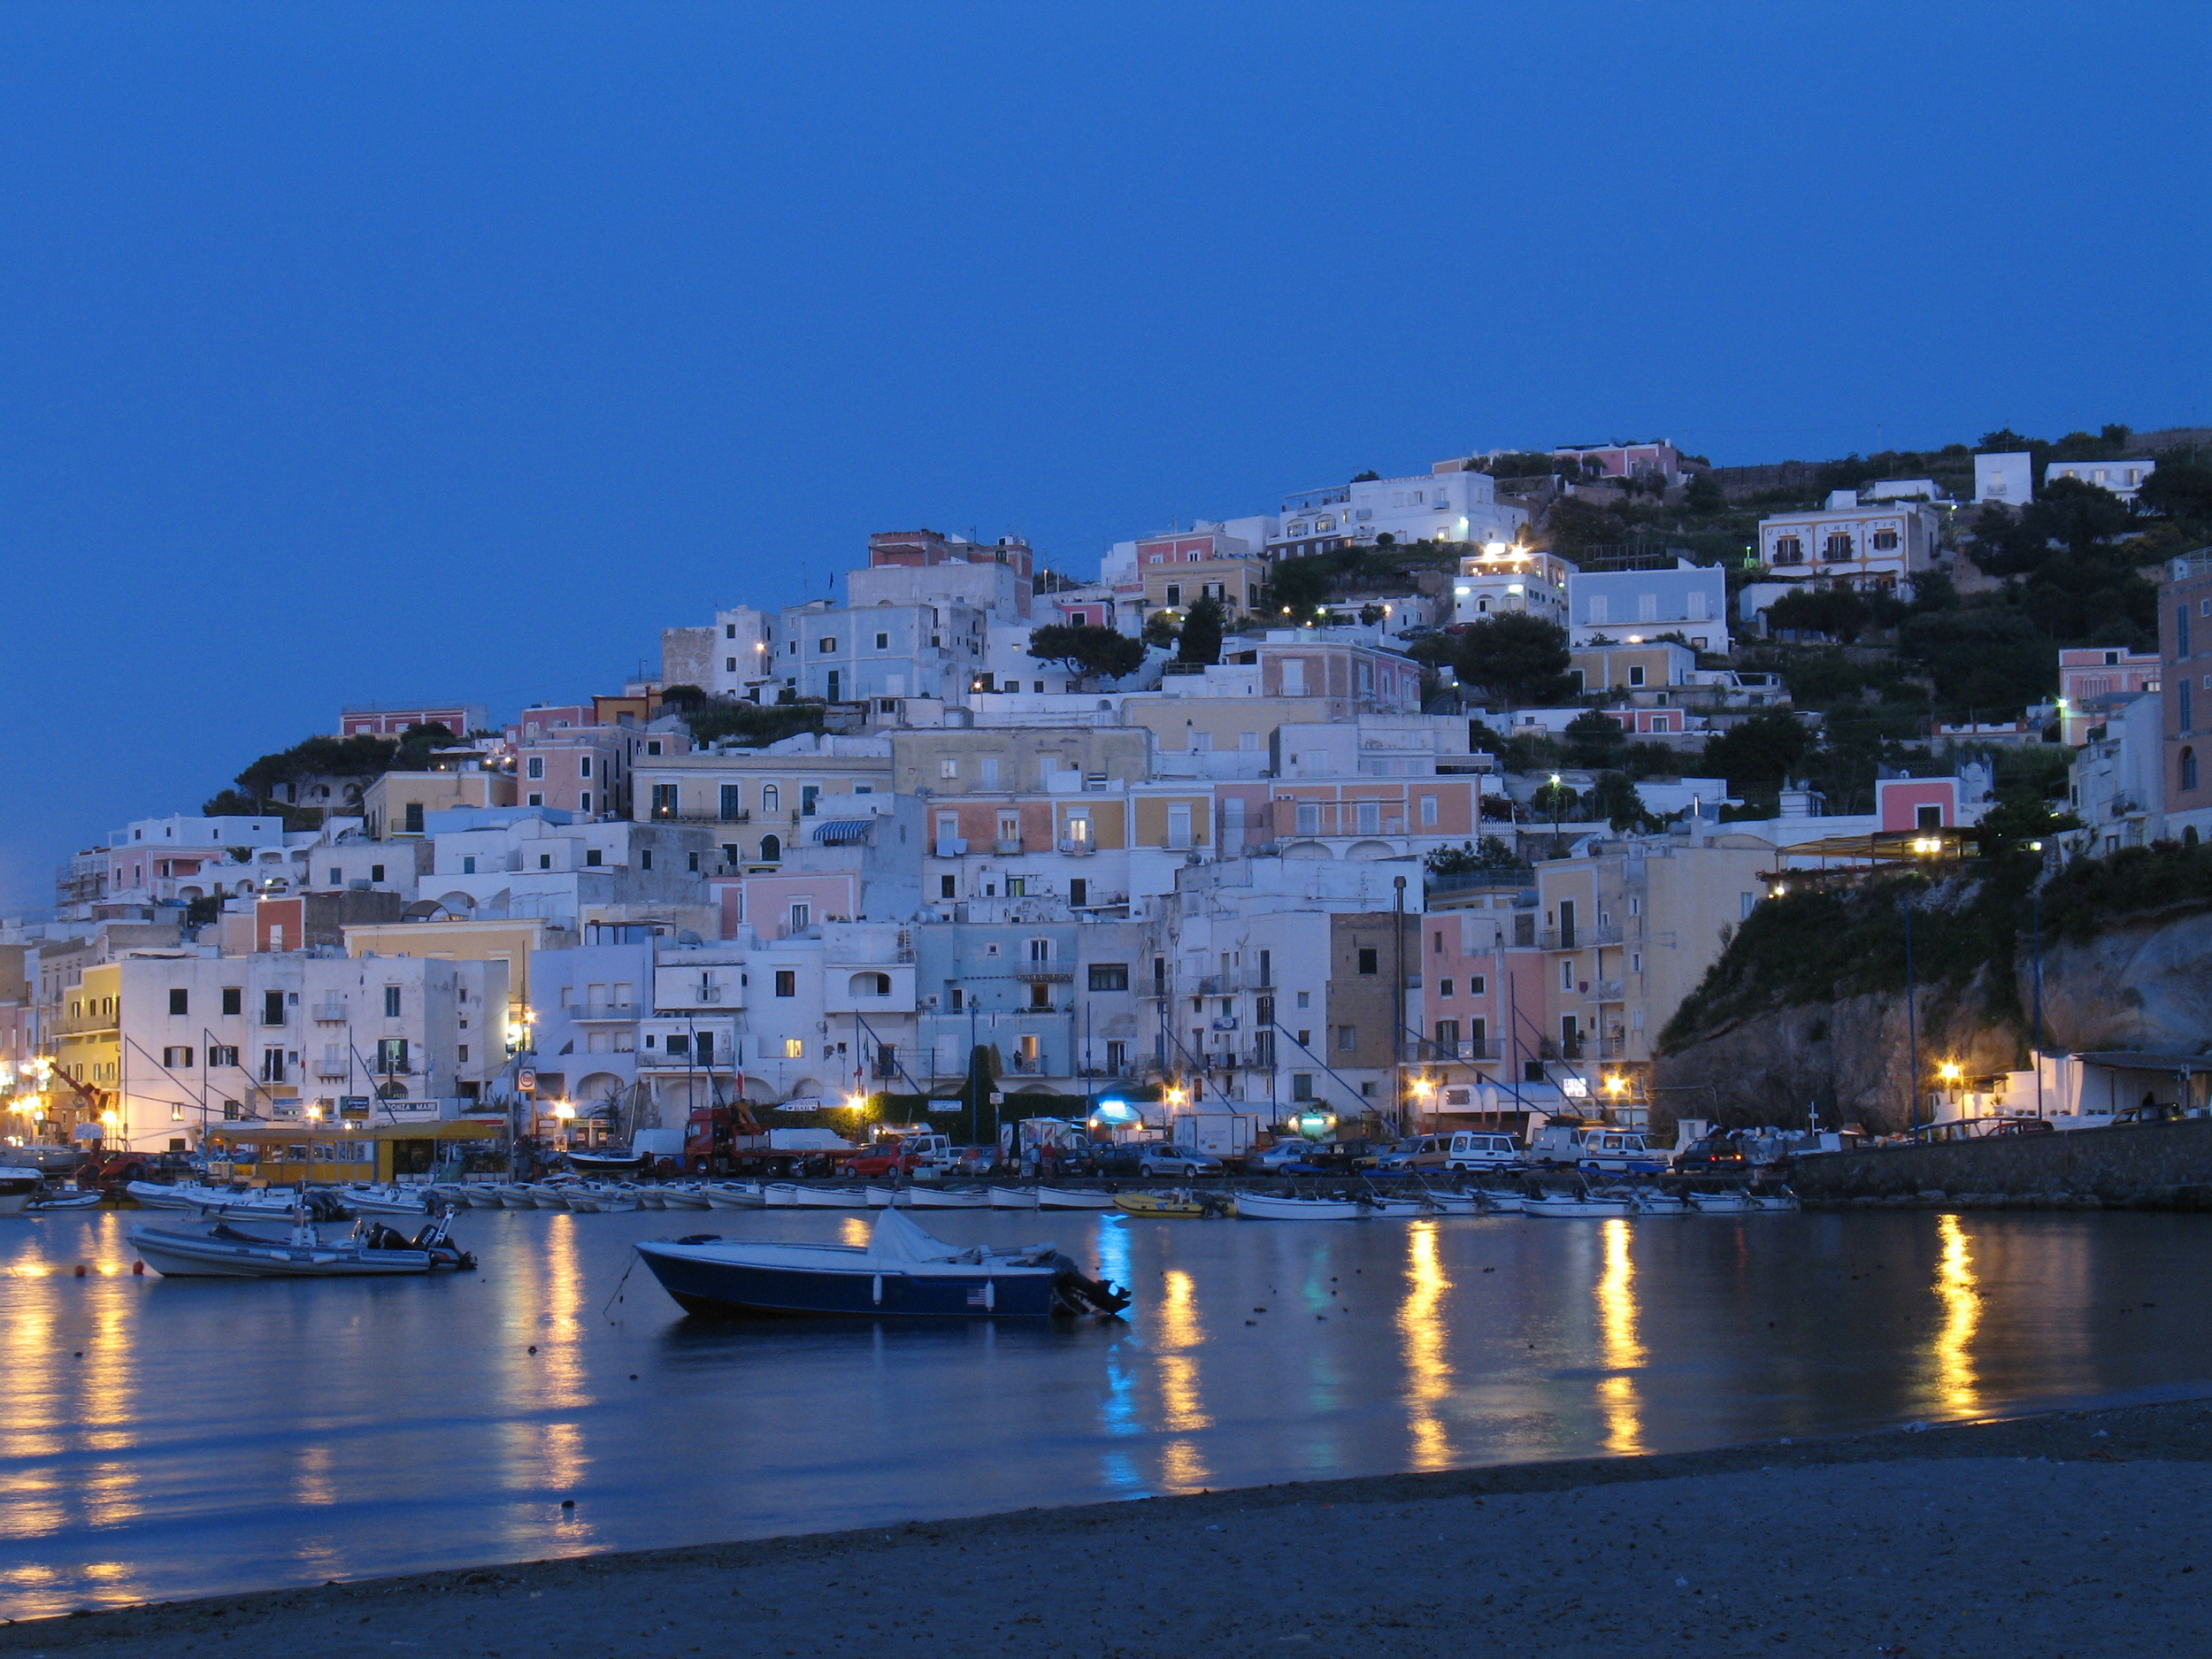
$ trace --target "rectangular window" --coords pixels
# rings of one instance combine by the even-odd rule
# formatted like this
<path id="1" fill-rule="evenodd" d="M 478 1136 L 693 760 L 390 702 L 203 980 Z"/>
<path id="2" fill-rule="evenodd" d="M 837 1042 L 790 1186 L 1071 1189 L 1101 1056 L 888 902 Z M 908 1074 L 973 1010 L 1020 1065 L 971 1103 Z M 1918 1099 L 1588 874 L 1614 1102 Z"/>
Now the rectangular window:
<path id="1" fill-rule="evenodd" d="M 527 757 L 526 764 L 526 776 L 532 780 L 542 780 L 545 775 L 545 764 L 544 758 L 539 755 Z"/>
<path id="2" fill-rule="evenodd" d="M 774 995 L 780 998 L 796 997 L 796 973 L 795 970 L 785 969 L 774 971 Z"/>
<path id="3" fill-rule="evenodd" d="M 1314 1078 L 1312 1073 L 1293 1072 L 1291 1079 L 1291 1096 L 1294 1101 L 1311 1101 L 1314 1097 Z"/>
<path id="4" fill-rule="evenodd" d="M 1129 988 L 1129 971 L 1126 964 L 1092 964 L 1087 971 L 1088 990 L 1094 992 L 1124 992 Z"/>
<path id="5" fill-rule="evenodd" d="M 603 849 L 590 848 L 586 850 L 585 862 L 588 867 L 602 866 L 603 856 Z"/>
<path id="6" fill-rule="evenodd" d="M 1379 972 L 1379 949 L 1373 947 L 1362 947 L 1357 949 L 1357 972 L 1363 976 L 1371 976 Z"/>
<path id="7" fill-rule="evenodd" d="M 688 1057 L 690 1053 L 690 1042 L 687 1035 L 681 1033 L 670 1033 L 665 1038 L 663 1046 L 666 1054 L 672 1056 L 680 1056 Z"/>
<path id="8" fill-rule="evenodd" d="M 264 1048 L 259 1079 L 265 1083 L 280 1083 L 286 1080 L 285 1051 L 280 1046 Z"/>
<path id="9" fill-rule="evenodd" d="M 404 803 L 403 815 L 403 833 L 419 834 L 424 833 L 425 810 L 424 803 L 419 802 Z"/>
<path id="10" fill-rule="evenodd" d="M 1367 835 L 1380 833 L 1380 803 L 1363 800 L 1356 804 L 1356 818 L 1358 833 Z"/>
<path id="11" fill-rule="evenodd" d="M 789 929 L 793 933 L 803 932 L 810 926 L 810 903 L 796 902 L 790 905 L 788 913 Z"/>
<path id="12" fill-rule="evenodd" d="M 385 1018 L 398 1018 L 402 1012 L 402 987 L 396 985 L 388 985 L 383 987 L 383 1006 Z"/>
<path id="13" fill-rule="evenodd" d="M 2188 679 L 2182 679 L 2177 683 L 2179 726 L 2184 733 L 2193 731 L 2193 686 Z"/>
<path id="14" fill-rule="evenodd" d="M 1479 996 L 1485 995 L 1486 990 L 1486 980 L 1485 976 L 1474 975 L 1469 977 L 1467 984 L 1468 995 Z"/>
<path id="15" fill-rule="evenodd" d="M 1296 833 L 1305 836 L 1315 836 L 1320 834 L 1320 810 L 1317 803 L 1298 802 L 1294 807 Z"/>
<path id="16" fill-rule="evenodd" d="M 1119 1076 L 1128 1070 L 1127 1044 L 1125 1041 L 1109 1040 L 1105 1044 L 1106 1055 L 1106 1069 L 1110 1075 Z"/>
<path id="17" fill-rule="evenodd" d="M 2190 613 L 2185 604 L 2177 608 L 2176 613 L 2177 634 L 2177 655 L 2185 657 L 2192 655 Z"/>
<path id="18" fill-rule="evenodd" d="M 1071 878 L 1069 881 L 1069 902 L 1071 907 L 1079 909 L 1088 905 L 1087 878 Z"/>
<path id="19" fill-rule="evenodd" d="M 783 1041 L 783 1055 L 786 1059 L 803 1059 L 805 1056 L 804 1040 L 797 1038 L 787 1038 Z"/>
<path id="20" fill-rule="evenodd" d="M 1456 1048 L 1460 1039 L 1460 1023 L 1454 1019 L 1440 1019 L 1434 1023 L 1434 1041 L 1448 1056 L 1455 1055 Z"/>
<path id="21" fill-rule="evenodd" d="M 408 1039 L 403 1038 L 386 1038 L 378 1040 L 375 1064 L 376 1071 L 383 1075 L 404 1074 L 410 1071 Z"/>
<path id="22" fill-rule="evenodd" d="M 1448 977 L 1438 980 L 1438 994 L 1440 1000 L 1451 1000 L 1455 995 L 1455 981 Z"/>
<path id="23" fill-rule="evenodd" d="M 1336 1038 L 1335 1046 L 1340 1052 L 1349 1052 L 1356 1049 L 1358 1031 L 1356 1025 L 1339 1025 L 1335 1029 Z"/>
<path id="24" fill-rule="evenodd" d="M 162 1051 L 164 1067 L 171 1069 L 188 1069 L 194 1064 L 194 1049 L 189 1047 L 165 1047 Z"/>
<path id="25" fill-rule="evenodd" d="M 242 1014 L 242 987 L 227 987 L 220 989 L 220 1011 L 227 1016 L 237 1016 Z"/>
<path id="26" fill-rule="evenodd" d="M 284 994 L 280 991 L 265 991 L 261 1023 L 265 1025 L 282 1025 L 285 1022 L 285 1010 Z"/>
<path id="27" fill-rule="evenodd" d="M 1575 986 L 1575 961 L 1571 958 L 1563 958 L 1559 964 L 1559 975 L 1560 989 L 1563 992 L 1573 992 Z"/>
<path id="28" fill-rule="evenodd" d="M 168 993 L 168 1011 L 171 1016 L 186 1016 L 188 1012 L 188 991 L 181 988 L 171 988 Z"/>
<path id="29" fill-rule="evenodd" d="M 984 789 L 995 789 L 1001 786 L 1001 764 L 1000 757 L 994 756 L 985 756 L 979 758 L 979 782 Z"/>
<path id="30" fill-rule="evenodd" d="M 381 883 L 386 879 L 385 868 L 382 864 L 372 864 L 370 871 L 370 879 L 373 883 Z"/>
<path id="31" fill-rule="evenodd" d="M 215 1045 L 209 1047 L 206 1052 L 206 1063 L 211 1068 L 236 1067 L 238 1064 L 238 1049 L 234 1046 Z"/>
<path id="32" fill-rule="evenodd" d="M 1439 824 L 1439 798 L 1432 795 L 1425 795 L 1420 799 L 1420 822 L 1424 827 L 1433 827 Z"/>
<path id="33" fill-rule="evenodd" d="M 956 900 L 956 878 L 951 874 L 940 877 L 941 900 Z"/>

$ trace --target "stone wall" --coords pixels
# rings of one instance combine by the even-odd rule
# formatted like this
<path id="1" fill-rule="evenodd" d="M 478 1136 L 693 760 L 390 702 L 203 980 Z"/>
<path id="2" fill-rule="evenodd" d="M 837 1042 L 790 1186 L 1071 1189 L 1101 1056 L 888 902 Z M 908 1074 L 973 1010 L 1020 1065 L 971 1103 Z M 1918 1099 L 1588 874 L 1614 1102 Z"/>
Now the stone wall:
<path id="1" fill-rule="evenodd" d="M 1903 1199 L 1929 1194 L 2056 1198 L 2061 1194 L 2116 1205 L 2144 1204 L 2185 1208 L 2212 1208 L 2212 1118 L 2174 1123 L 2099 1128 L 1916 1147 L 1886 1148 L 1810 1155 L 1793 1159 L 1789 1179 L 1808 1202 L 1834 1202 L 1862 1199 Z"/>

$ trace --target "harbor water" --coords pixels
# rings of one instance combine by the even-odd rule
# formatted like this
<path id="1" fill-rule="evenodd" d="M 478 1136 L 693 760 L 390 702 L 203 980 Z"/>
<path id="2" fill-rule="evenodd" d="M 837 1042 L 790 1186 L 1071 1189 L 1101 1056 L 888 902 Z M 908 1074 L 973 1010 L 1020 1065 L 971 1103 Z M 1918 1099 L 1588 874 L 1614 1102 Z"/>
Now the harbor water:
<path id="1" fill-rule="evenodd" d="M 869 1218 L 834 1211 L 572 1214 L 467 1210 L 455 1230 L 482 1271 L 426 1280 L 197 1281 L 133 1275 L 129 1228 L 174 1218 L 108 1211 L 0 1220 L 0 1614 L 19 1618 L 71 1609 L 588 1552 L 659 1547 L 1248 1485 L 1596 1455 L 1649 1453 L 2212 1390 L 2212 1332 L 2197 1310 L 2207 1224 L 2170 1215 L 1878 1212 L 1564 1221 L 1505 1217 L 1335 1223 L 1131 1220 L 1096 1213 L 927 1211 L 917 1219 L 953 1243 L 1055 1240 L 1136 1294 L 1125 1319 L 1034 1325 L 726 1324 L 684 1317 L 632 1258 L 630 1240 L 690 1233 L 859 1242 Z"/>

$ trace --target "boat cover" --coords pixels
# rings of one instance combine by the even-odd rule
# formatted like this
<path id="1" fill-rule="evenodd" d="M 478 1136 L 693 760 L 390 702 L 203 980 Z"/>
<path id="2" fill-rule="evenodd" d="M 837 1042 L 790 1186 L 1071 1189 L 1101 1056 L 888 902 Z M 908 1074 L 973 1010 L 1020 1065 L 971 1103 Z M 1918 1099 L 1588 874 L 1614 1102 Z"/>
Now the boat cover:
<path id="1" fill-rule="evenodd" d="M 887 1260 L 910 1262 L 949 1262 L 959 1259 L 964 1254 L 934 1238 L 901 1210 L 887 1208 L 880 1212 L 875 1223 L 866 1254 Z"/>

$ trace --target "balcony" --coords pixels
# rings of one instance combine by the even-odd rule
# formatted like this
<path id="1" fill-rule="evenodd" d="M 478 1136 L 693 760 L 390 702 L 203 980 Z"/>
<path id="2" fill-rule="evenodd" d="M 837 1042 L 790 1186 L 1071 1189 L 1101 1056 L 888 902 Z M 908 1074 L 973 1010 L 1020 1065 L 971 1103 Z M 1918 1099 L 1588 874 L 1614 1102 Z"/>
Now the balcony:
<path id="1" fill-rule="evenodd" d="M 1059 970 L 1034 964 L 1016 969 L 1011 976 L 1017 979 L 1029 983 L 1071 983 L 1073 976 L 1071 971 Z"/>
<path id="2" fill-rule="evenodd" d="M 1228 972 L 1199 976 L 1195 991 L 1188 994 L 1202 995 L 1226 995 L 1247 990 L 1267 991 L 1275 988 L 1271 979 L 1263 978 L 1256 969 L 1235 969 Z"/>
<path id="3" fill-rule="evenodd" d="M 342 1000 L 331 999 L 315 1004 L 311 1010 L 311 1019 L 317 1023 L 328 1024 L 345 1024 L 348 1018 L 346 1005 Z"/>
<path id="4" fill-rule="evenodd" d="M 1547 950 L 1566 950 L 1618 945 L 1622 941 L 1621 930 L 1616 923 L 1598 926 L 1542 929 L 1538 934 L 1539 948 Z"/>
<path id="5" fill-rule="evenodd" d="M 964 856 L 968 853 L 969 844 L 965 839 L 940 837 L 933 842 L 933 856 L 941 858 L 949 858 Z"/>
<path id="6" fill-rule="evenodd" d="M 1024 845 L 1023 839 L 1018 836 L 1009 838 L 1002 837 L 993 841 L 993 851 L 999 856 L 1013 856 L 1022 852 Z"/>
<path id="7" fill-rule="evenodd" d="M 580 1009 L 572 1008 L 565 1011 L 572 1021 L 581 1024 L 599 1022 L 629 1022 L 640 1018 L 641 1005 L 634 1002 L 617 1003 L 601 1002 Z"/>
<path id="8" fill-rule="evenodd" d="M 1592 995 L 1600 1002 L 1620 1002 L 1624 996 L 1624 982 L 1619 979 L 1600 979 L 1592 983 Z"/>
<path id="9" fill-rule="evenodd" d="M 1062 854 L 1079 856 L 1091 856 L 1096 849 L 1094 841 L 1090 837 L 1061 837 L 1056 844 L 1057 849 Z"/>
<path id="10" fill-rule="evenodd" d="M 1469 1063 L 1493 1062 L 1502 1058 L 1502 1044 L 1496 1040 L 1464 1040 L 1444 1041 L 1423 1040 L 1409 1046 L 1415 1051 L 1408 1055 L 1408 1059 L 1441 1063 Z"/>
<path id="11" fill-rule="evenodd" d="M 739 809 L 733 812 L 708 810 L 693 810 L 656 807 L 649 810 L 649 821 L 656 823 L 707 824 L 750 823 L 752 816 L 749 809 Z"/>

